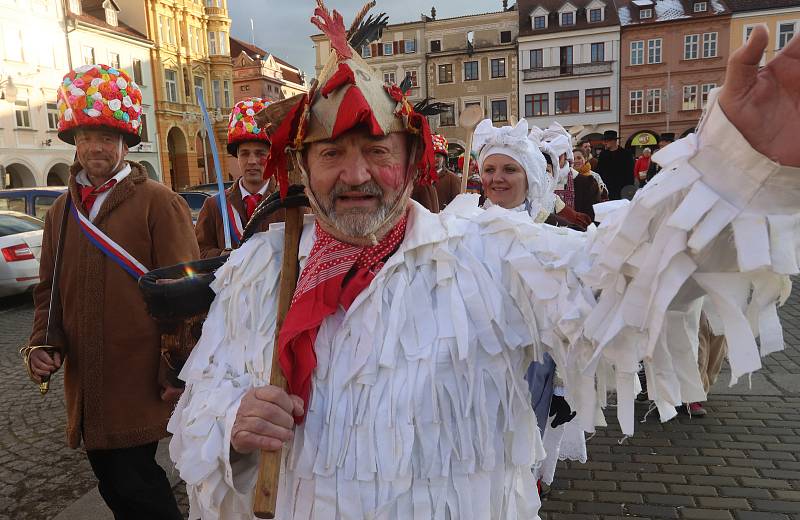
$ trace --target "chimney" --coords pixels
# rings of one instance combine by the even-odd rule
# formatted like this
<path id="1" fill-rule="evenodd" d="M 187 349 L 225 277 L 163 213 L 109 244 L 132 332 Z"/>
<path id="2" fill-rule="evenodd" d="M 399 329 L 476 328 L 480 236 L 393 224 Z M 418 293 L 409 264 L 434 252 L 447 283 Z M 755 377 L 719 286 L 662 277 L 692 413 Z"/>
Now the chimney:
<path id="1" fill-rule="evenodd" d="M 432 20 L 436 20 L 436 10 L 435 6 L 431 8 L 431 18 Z"/>

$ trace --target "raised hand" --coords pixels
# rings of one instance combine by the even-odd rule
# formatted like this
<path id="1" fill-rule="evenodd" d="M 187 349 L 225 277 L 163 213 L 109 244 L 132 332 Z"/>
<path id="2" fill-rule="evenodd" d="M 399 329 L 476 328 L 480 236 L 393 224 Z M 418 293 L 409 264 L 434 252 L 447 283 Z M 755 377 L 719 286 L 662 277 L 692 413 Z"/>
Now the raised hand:
<path id="1" fill-rule="evenodd" d="M 760 70 L 759 64 L 764 51 L 769 42 L 769 33 L 765 26 L 761 25 L 753 29 L 748 43 L 733 53 L 729 59 L 725 82 L 719 97 L 720 106 L 730 121 L 742 134 L 756 151 L 785 166 L 800 167 L 800 147 L 796 144 L 800 131 L 800 37 L 793 38 L 779 54 Z"/>

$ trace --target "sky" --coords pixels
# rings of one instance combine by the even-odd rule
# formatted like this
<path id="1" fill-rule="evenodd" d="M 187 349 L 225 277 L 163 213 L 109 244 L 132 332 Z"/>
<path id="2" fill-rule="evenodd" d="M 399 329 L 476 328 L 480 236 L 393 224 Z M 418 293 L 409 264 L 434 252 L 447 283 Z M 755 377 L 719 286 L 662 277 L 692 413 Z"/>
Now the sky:
<path id="1" fill-rule="evenodd" d="M 315 57 L 310 36 L 320 32 L 309 21 L 316 4 L 315 0 L 228 0 L 229 16 L 232 20 L 231 35 L 246 42 L 251 42 L 250 18 L 254 21 L 256 45 L 304 70 L 309 81 L 314 77 Z M 390 24 L 419 20 L 422 13 L 429 14 L 432 6 L 437 8 L 437 19 L 502 10 L 502 0 L 379 0 L 372 13 L 387 12 Z M 326 0 L 326 7 L 341 11 L 347 28 L 366 0 Z"/>

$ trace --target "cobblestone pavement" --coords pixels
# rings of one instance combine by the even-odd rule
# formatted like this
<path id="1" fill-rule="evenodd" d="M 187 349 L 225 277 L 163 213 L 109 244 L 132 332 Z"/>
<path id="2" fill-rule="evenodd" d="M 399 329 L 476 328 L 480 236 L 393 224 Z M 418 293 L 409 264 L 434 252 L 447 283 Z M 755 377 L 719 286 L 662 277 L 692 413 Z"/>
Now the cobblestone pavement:
<path id="1" fill-rule="evenodd" d="M 607 520 L 619 518 L 773 520 L 800 520 L 800 286 L 781 312 L 786 334 L 787 350 L 769 357 L 762 372 L 753 378 L 753 390 L 742 396 L 736 389 L 720 391 L 707 402 L 708 417 L 690 419 L 684 415 L 662 426 L 652 414 L 646 423 L 637 425 L 637 435 L 620 444 L 622 436 L 612 408 L 607 411 L 608 426 L 590 440 L 588 464 L 561 463 L 550 495 L 543 501 L 542 520 Z M 63 387 L 59 374 L 54 378 L 51 393 L 42 399 L 25 375 L 16 350 L 26 339 L 32 322 L 32 305 L 28 297 L 0 301 L 0 412 L 0 520 L 47 520 L 97 485 L 82 451 L 65 447 Z M 188 507 L 184 488 L 178 484 L 175 492 L 184 511 Z M 647 405 L 637 405 L 637 414 L 642 418 Z"/>
<path id="2" fill-rule="evenodd" d="M 64 432 L 65 414 L 63 395 L 63 378 L 60 373 L 53 376 L 50 392 L 44 397 L 40 396 L 37 388 L 28 378 L 18 355 L 18 347 L 25 343 L 32 327 L 33 307 L 30 296 L 0 300 L 0 404 L 2 419 L 0 426 L 0 520 L 48 519 L 96 485 L 89 465 L 82 451 L 68 449 Z"/>
<path id="3" fill-rule="evenodd" d="M 550 495 L 543 502 L 541 520 L 570 520 L 631 518 L 729 520 L 800 520 L 800 280 L 795 279 L 795 288 L 790 299 L 780 311 L 785 333 L 786 350 L 764 359 L 764 369 L 753 378 L 753 391 L 746 391 L 743 382 L 732 390 L 717 386 L 705 406 L 709 414 L 701 419 L 682 415 L 666 424 L 659 423 L 656 413 L 651 414 L 645 424 L 637 423 L 637 434 L 620 444 L 622 434 L 612 408 L 605 412 L 609 425 L 588 442 L 588 463 L 560 463 Z M 649 408 L 643 403 L 636 406 L 637 417 L 643 417 Z M 726 386 L 730 376 L 724 372 L 719 378 Z"/>

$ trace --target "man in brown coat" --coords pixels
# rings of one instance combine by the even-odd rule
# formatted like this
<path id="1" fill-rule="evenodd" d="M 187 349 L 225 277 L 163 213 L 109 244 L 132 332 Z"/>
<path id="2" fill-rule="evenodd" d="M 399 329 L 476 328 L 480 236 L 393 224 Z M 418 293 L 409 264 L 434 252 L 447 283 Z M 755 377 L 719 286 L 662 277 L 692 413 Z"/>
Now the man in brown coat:
<path id="1" fill-rule="evenodd" d="M 438 178 L 435 184 L 439 205 L 442 210 L 457 196 L 461 193 L 461 181 L 459 177 L 447 168 L 448 146 L 447 139 L 443 136 L 435 133 L 432 137 L 436 161 L 436 165 Z"/>
<path id="2" fill-rule="evenodd" d="M 243 232 L 255 209 L 264 197 L 268 197 L 274 190 L 274 181 L 266 181 L 263 176 L 263 163 L 269 154 L 270 144 L 266 128 L 260 127 L 253 117 L 269 104 L 258 98 L 250 98 L 238 102 L 231 112 L 228 133 L 228 152 L 236 158 L 242 175 L 225 193 L 231 242 L 230 249 L 238 248 Z M 207 198 L 198 217 L 195 230 L 201 258 L 211 258 L 226 254 L 225 233 L 222 216 L 219 207 L 219 195 Z M 285 221 L 285 211 L 281 209 L 262 221 L 257 231 L 266 231 L 271 223 Z"/>
<path id="3" fill-rule="evenodd" d="M 165 437 L 167 421 L 180 391 L 158 380 L 170 361 L 161 357 L 159 329 L 149 315 L 136 281 L 140 272 L 198 258 L 199 253 L 193 232 L 189 210 L 183 199 L 161 184 L 150 180 L 142 165 L 124 160 L 129 148 L 139 142 L 140 91 L 125 73 L 102 65 L 84 66 L 67 75 L 57 95 L 60 109 L 59 138 L 77 148 L 77 160 L 70 170 L 68 193 L 59 197 L 46 218 L 40 262 L 40 283 L 34 292 L 35 318 L 29 345 L 46 345 L 53 350 L 28 346 L 26 361 L 35 383 L 59 369 L 63 361 L 68 443 L 72 449 L 84 445 L 102 496 L 117 519 L 175 519 L 182 518 L 164 470 L 154 461 L 158 440 Z M 57 297 L 49 309 L 57 249 L 60 262 Z M 52 322 L 48 330 L 48 314 Z"/>

